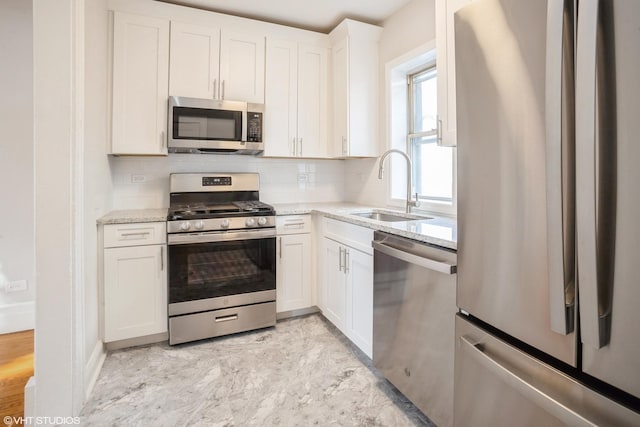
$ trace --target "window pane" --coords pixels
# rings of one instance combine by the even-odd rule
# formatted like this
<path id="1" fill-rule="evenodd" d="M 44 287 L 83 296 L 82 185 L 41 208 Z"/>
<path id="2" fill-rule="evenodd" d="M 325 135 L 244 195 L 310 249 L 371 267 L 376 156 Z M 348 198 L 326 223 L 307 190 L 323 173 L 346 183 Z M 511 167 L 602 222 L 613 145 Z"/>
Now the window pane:
<path id="1" fill-rule="evenodd" d="M 452 148 L 448 147 L 441 147 L 437 145 L 435 137 L 426 137 L 415 139 L 412 143 L 412 156 L 414 164 L 414 185 L 421 198 L 451 203 L 453 199 L 453 155 Z"/>
<path id="2" fill-rule="evenodd" d="M 412 133 L 435 130 L 437 126 L 437 94 L 436 69 L 430 69 L 413 76 L 413 95 L 414 107 L 413 125 Z"/>

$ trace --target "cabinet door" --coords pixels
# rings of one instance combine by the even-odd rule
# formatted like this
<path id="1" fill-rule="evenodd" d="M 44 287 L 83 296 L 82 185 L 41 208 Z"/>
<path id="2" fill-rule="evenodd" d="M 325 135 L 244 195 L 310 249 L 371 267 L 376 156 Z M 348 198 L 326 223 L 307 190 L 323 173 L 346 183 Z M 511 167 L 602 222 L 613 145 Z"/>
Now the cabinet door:
<path id="1" fill-rule="evenodd" d="M 300 46 L 298 58 L 298 117 L 297 121 L 298 145 L 298 155 L 304 157 L 327 157 L 327 105 L 328 91 L 327 87 L 328 81 L 328 49 L 320 47 L 306 46 Z"/>
<path id="2" fill-rule="evenodd" d="M 220 29 L 171 21 L 170 54 L 170 78 L 169 91 L 170 95 L 212 99 L 218 96 L 217 89 L 219 85 L 219 71 Z"/>
<path id="3" fill-rule="evenodd" d="M 166 155 L 168 150 L 166 145 L 169 48 L 169 21 L 155 18 L 114 12 L 112 114 L 111 154 Z"/>
<path id="4" fill-rule="evenodd" d="M 454 13 L 473 0 L 436 0 L 436 48 L 437 80 L 439 129 L 441 137 L 439 144 L 445 146 L 456 146 L 456 103 L 455 60 L 455 48 Z"/>
<path id="5" fill-rule="evenodd" d="M 348 111 L 348 142 L 348 156 L 353 157 L 376 157 L 380 154 L 378 148 L 379 83 L 378 76 L 379 63 L 378 58 L 378 45 L 377 41 L 358 39 L 354 37 L 349 40 L 349 55 L 348 76 L 349 80 Z"/>
<path id="6" fill-rule="evenodd" d="M 346 282 L 343 264 L 343 253 L 344 247 L 330 239 L 324 238 L 323 259 L 324 264 L 323 277 L 323 304 L 324 306 L 323 315 L 337 327 L 341 330 L 345 330 L 346 289 Z"/>
<path id="7" fill-rule="evenodd" d="M 165 245 L 151 245 L 104 249 L 104 298 L 105 316 L 104 341 L 108 342 L 167 332 L 167 296 L 166 249 Z"/>
<path id="8" fill-rule="evenodd" d="M 306 308 L 311 307 L 311 238 L 310 234 L 297 234 L 295 235 L 287 235 L 278 237 L 277 297 L 276 302 L 277 312 L 281 312 Z"/>
<path id="9" fill-rule="evenodd" d="M 348 247 L 346 248 L 347 282 L 347 335 L 367 356 L 372 357 L 373 311 L 373 256 L 355 249 Z"/>
<path id="10" fill-rule="evenodd" d="M 252 103 L 264 103 L 265 67 L 265 38 L 261 36 L 255 36 L 230 32 L 223 29 L 221 36 L 220 70 L 221 86 L 221 99 L 244 101 Z"/>
<path id="11" fill-rule="evenodd" d="M 334 122 L 333 151 L 334 156 L 341 157 L 349 155 L 348 148 L 349 116 L 348 118 L 349 98 L 349 39 L 347 36 L 333 47 L 333 103 L 334 109 L 333 118 Z"/>
<path id="12" fill-rule="evenodd" d="M 288 157 L 297 156 L 296 136 L 297 130 L 297 120 L 298 54 L 296 43 L 269 39 L 267 43 L 265 97 L 265 145 L 264 156 Z"/>

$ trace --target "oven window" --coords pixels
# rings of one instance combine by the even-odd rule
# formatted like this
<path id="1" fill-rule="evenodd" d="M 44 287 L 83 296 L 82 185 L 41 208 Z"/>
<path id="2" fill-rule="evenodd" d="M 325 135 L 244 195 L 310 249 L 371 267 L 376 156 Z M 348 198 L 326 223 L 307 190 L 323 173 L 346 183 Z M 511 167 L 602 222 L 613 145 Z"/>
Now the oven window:
<path id="1" fill-rule="evenodd" d="M 173 114 L 173 139 L 217 140 L 240 141 L 242 138 L 242 111 L 235 111 L 178 107 L 174 107 Z"/>
<path id="2" fill-rule="evenodd" d="M 203 243 L 184 245 L 169 245 L 169 297 L 170 303 L 175 303 L 275 289 L 275 238 L 260 239 L 226 242 Z"/>

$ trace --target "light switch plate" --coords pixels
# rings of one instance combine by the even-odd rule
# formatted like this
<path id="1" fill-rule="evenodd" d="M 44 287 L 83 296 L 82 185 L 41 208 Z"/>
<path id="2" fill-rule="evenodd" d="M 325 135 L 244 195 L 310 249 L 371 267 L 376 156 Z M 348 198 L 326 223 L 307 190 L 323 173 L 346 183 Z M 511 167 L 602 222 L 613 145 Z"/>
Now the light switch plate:
<path id="1" fill-rule="evenodd" d="M 5 291 L 8 293 L 18 292 L 22 291 L 26 291 L 28 287 L 27 280 L 20 280 L 16 281 L 8 282 L 5 285 Z"/>

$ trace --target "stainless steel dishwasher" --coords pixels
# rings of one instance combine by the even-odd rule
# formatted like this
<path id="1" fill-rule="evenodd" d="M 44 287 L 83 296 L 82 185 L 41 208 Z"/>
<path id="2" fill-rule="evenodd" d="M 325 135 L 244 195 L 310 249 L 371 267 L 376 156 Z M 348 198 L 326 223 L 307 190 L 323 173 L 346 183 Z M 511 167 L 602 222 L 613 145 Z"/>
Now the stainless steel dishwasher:
<path id="1" fill-rule="evenodd" d="M 455 251 L 418 242 L 382 232 L 375 231 L 373 244 L 374 258 L 373 362 L 376 368 L 426 415 L 440 427 L 453 425 L 454 344 L 454 324 L 456 309 L 456 255 Z"/>

